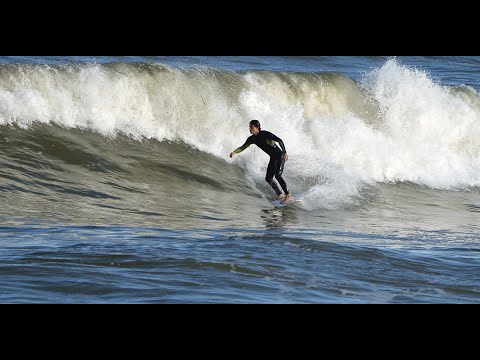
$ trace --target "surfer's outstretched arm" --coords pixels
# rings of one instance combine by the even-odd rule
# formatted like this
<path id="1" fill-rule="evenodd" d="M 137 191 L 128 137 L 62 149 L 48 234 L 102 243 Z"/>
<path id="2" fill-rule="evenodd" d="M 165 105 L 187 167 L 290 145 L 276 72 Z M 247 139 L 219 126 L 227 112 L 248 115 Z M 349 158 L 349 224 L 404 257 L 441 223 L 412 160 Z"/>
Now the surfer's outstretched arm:
<path id="1" fill-rule="evenodd" d="M 229 154 L 230 158 L 232 158 L 234 154 L 237 154 L 243 151 L 251 145 L 250 138 L 248 138 L 244 144 L 236 149 L 232 152 Z"/>

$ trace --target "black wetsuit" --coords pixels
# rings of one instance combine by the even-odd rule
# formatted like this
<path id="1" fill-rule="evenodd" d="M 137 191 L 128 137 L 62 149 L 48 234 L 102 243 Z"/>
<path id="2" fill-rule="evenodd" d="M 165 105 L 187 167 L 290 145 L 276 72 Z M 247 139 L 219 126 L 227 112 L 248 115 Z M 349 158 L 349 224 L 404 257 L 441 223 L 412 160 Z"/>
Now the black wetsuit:
<path id="1" fill-rule="evenodd" d="M 270 160 L 267 168 L 267 172 L 265 180 L 269 183 L 278 196 L 282 193 L 275 181 L 273 179 L 274 175 L 278 181 L 286 196 L 289 194 L 286 183 L 282 177 L 282 174 L 284 166 L 286 150 L 283 141 L 275 135 L 270 132 L 261 129 L 258 135 L 251 135 L 242 146 L 236 149 L 233 153 L 240 153 L 252 144 L 254 144 L 258 146 L 270 156 Z M 281 150 L 275 143 L 276 141 L 281 145 Z"/>

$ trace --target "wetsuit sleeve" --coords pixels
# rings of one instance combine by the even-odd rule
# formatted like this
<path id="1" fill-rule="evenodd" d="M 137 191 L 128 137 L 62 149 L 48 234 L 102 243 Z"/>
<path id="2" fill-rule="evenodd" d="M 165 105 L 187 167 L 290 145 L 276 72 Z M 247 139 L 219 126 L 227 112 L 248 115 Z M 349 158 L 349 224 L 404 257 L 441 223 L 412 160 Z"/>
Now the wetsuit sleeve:
<path id="1" fill-rule="evenodd" d="M 251 139 L 251 137 L 249 137 L 244 144 L 233 151 L 233 153 L 237 154 L 243 151 L 247 148 L 252 144 Z"/>
<path id="2" fill-rule="evenodd" d="M 272 133 L 268 133 L 268 137 L 275 141 L 275 142 L 279 143 L 280 146 L 284 154 L 286 154 L 286 149 L 283 141 L 278 137 Z"/>

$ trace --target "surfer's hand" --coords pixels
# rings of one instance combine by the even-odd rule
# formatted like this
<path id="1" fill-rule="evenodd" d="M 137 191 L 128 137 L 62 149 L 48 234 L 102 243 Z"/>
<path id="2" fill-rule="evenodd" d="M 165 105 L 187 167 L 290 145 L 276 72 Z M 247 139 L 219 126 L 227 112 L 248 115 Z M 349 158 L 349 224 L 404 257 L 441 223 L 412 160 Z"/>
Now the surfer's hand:
<path id="1" fill-rule="evenodd" d="M 285 157 L 285 161 L 289 160 L 288 159 L 288 155 L 286 152 L 284 156 Z"/>
<path id="2" fill-rule="evenodd" d="M 230 158 L 233 158 L 234 153 L 232 151 L 229 155 Z"/>

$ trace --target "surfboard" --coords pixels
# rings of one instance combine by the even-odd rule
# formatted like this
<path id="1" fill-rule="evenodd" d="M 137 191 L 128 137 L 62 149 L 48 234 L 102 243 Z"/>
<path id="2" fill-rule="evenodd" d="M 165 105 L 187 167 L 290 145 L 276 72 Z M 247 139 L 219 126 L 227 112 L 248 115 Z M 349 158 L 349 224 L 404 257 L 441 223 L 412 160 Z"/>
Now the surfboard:
<path id="1" fill-rule="evenodd" d="M 288 202 L 284 203 L 282 203 L 283 199 L 278 199 L 280 200 L 275 200 L 270 202 L 277 208 L 279 208 L 294 204 L 299 203 L 302 201 L 298 199 L 294 199 Z"/>

